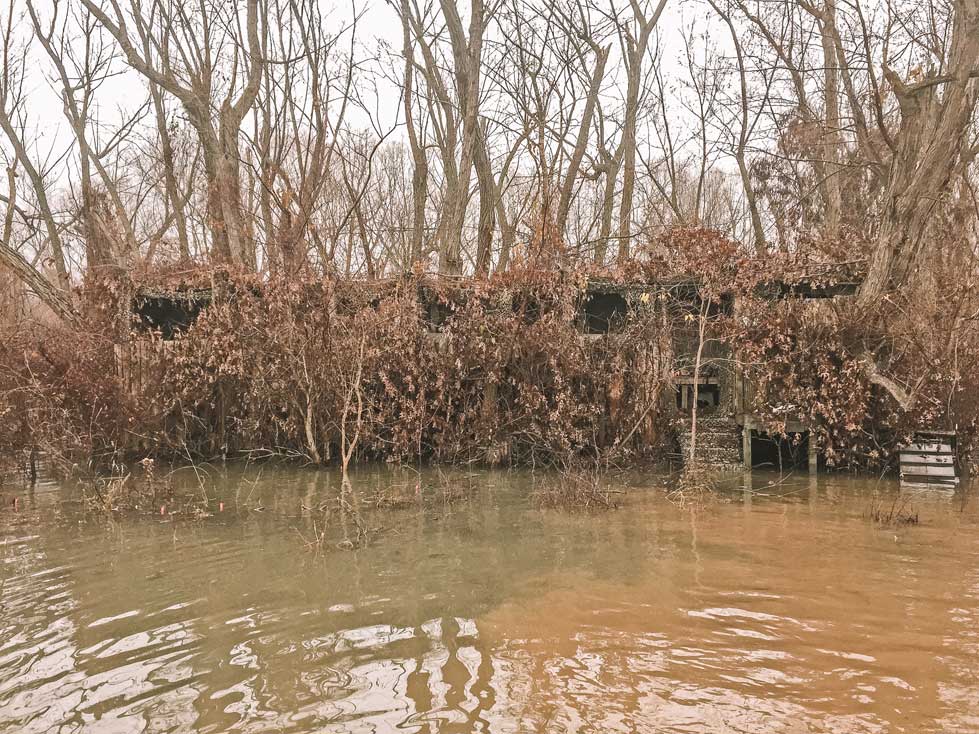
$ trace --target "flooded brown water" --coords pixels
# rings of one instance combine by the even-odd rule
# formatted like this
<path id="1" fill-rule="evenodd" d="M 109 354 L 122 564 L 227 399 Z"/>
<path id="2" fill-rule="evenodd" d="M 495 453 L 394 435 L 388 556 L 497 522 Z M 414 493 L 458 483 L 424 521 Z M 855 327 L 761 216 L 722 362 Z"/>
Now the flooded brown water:
<path id="1" fill-rule="evenodd" d="M 979 732 L 979 506 L 970 492 L 919 492 L 911 498 L 919 525 L 883 528 L 866 517 L 875 489 L 889 502 L 899 491 L 896 484 L 837 477 L 794 478 L 766 487 L 776 476 L 757 473 L 705 508 L 678 507 L 665 500 L 662 478 L 631 476 L 623 508 L 587 516 L 535 508 L 528 474 L 479 473 L 469 499 L 446 505 L 362 511 L 360 523 L 377 530 L 368 546 L 344 550 L 335 526 L 321 552 L 306 550 L 318 504 L 336 495 L 338 481 L 333 473 L 265 468 L 210 470 L 211 517 L 184 520 L 161 516 L 98 521 L 80 512 L 71 489 L 52 484 L 0 488 L 0 732 Z M 354 476 L 354 492 L 363 499 L 389 484 L 415 482 L 411 474 L 368 470 Z"/>

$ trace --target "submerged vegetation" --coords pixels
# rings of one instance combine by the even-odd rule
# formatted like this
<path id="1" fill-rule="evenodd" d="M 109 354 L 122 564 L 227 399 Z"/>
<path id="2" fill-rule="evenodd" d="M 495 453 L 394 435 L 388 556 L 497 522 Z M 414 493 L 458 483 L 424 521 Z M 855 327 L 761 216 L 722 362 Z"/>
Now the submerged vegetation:
<path id="1" fill-rule="evenodd" d="M 131 467 L 125 473 L 92 475 L 79 480 L 82 495 L 89 508 L 97 513 L 108 516 L 127 514 L 157 514 L 163 517 L 177 516 L 199 518 L 208 515 L 209 501 L 205 485 L 196 467 L 194 472 L 198 479 L 197 485 L 193 487 L 174 480 L 174 472 L 159 473 L 154 460 L 146 458 Z"/>
<path id="2" fill-rule="evenodd" d="M 618 508 L 625 492 L 623 488 L 613 486 L 607 473 L 599 466 L 593 464 L 565 467 L 560 471 L 541 477 L 535 477 L 533 495 L 540 508 L 557 508 L 575 511 L 606 510 Z"/>
<path id="3" fill-rule="evenodd" d="M 879 496 L 876 493 L 866 513 L 867 518 L 881 526 L 903 526 L 917 525 L 919 521 L 919 516 L 909 497 L 897 495 L 888 500 Z"/>

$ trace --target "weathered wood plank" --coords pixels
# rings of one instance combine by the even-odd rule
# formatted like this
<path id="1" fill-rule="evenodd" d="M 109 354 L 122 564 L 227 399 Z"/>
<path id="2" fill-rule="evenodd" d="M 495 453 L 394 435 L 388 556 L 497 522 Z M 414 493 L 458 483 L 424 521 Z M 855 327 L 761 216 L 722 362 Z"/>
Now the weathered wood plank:
<path id="1" fill-rule="evenodd" d="M 943 487 L 951 489 L 955 488 L 959 481 L 957 477 L 953 479 L 928 477 L 917 478 L 913 477 L 906 477 L 901 480 L 902 488 L 939 488 Z"/>
<path id="2" fill-rule="evenodd" d="M 907 464 L 954 464 L 955 458 L 953 454 L 937 454 L 915 453 L 902 452 L 900 456 L 900 461 L 902 465 Z"/>
<path id="3" fill-rule="evenodd" d="M 902 463 L 902 476 L 909 476 L 947 477 L 956 477 L 956 471 L 954 466 L 924 465 L 916 465 L 910 466 L 905 469 L 905 465 Z"/>
<path id="4" fill-rule="evenodd" d="M 946 442 L 913 442 L 902 448 L 902 451 L 921 452 L 936 453 L 934 452 L 952 453 L 952 447 L 950 443 Z"/>

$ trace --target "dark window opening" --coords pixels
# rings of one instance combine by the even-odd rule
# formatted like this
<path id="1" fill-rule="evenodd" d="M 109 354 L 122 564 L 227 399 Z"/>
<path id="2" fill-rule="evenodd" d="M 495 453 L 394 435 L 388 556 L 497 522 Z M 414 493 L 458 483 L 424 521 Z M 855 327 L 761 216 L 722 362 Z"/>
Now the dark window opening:
<path id="1" fill-rule="evenodd" d="M 808 469 L 808 456 L 809 436 L 807 432 L 801 433 L 790 433 L 781 435 L 751 430 L 751 450 L 752 468 L 767 468 L 783 471 Z"/>
<path id="2" fill-rule="evenodd" d="M 448 292 L 425 286 L 420 286 L 416 296 L 423 319 L 426 323 L 430 332 L 441 333 L 446 325 L 460 308 L 464 308 L 467 295 L 456 290 Z"/>
<path id="3" fill-rule="evenodd" d="M 136 316 L 138 328 L 148 331 L 158 331 L 164 340 L 172 340 L 179 333 L 186 331 L 196 320 L 207 304 L 200 300 L 157 297 L 139 297 L 135 299 L 133 310 Z"/>
<path id="4" fill-rule="evenodd" d="M 583 305 L 584 323 L 585 332 L 591 334 L 602 334 L 614 331 L 624 325 L 628 312 L 628 305 L 623 295 L 612 293 L 596 293 L 588 296 Z"/>
<path id="5" fill-rule="evenodd" d="M 830 280 L 824 282 L 803 279 L 797 282 L 787 282 L 779 281 L 766 283 L 758 288 L 758 292 L 769 298 L 824 299 L 854 295 L 859 287 L 859 283 L 843 281 L 837 282 Z"/>
<path id="6" fill-rule="evenodd" d="M 698 411 L 713 412 L 720 404 L 720 385 L 703 383 L 698 386 L 697 399 Z M 694 384 L 678 384 L 675 390 L 676 409 L 683 411 L 690 412 L 693 406 L 694 398 Z"/>
<path id="7" fill-rule="evenodd" d="M 426 316 L 430 331 L 437 332 L 441 332 L 444 326 L 454 314 L 456 305 L 440 301 L 434 301 L 427 304 L 426 310 Z"/>
<path id="8" fill-rule="evenodd" d="M 537 297 L 532 295 L 520 295 L 514 297 L 512 303 L 513 311 L 524 323 L 529 325 L 535 323 L 540 320 L 543 310 L 543 305 Z"/>

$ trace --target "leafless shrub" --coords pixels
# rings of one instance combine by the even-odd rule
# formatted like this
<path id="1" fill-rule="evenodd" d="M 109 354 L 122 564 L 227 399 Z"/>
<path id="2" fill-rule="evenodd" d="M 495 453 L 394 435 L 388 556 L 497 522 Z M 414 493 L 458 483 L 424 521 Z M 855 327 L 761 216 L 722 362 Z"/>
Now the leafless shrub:
<path id="1" fill-rule="evenodd" d="M 323 511 L 322 515 L 317 518 L 312 518 L 310 522 L 311 526 L 310 530 L 306 533 L 296 527 L 295 530 L 300 539 L 305 550 L 309 552 L 318 554 L 321 553 L 329 548 L 328 534 L 330 530 L 331 524 L 332 513 L 328 511 Z"/>
<path id="2" fill-rule="evenodd" d="M 676 485 L 667 492 L 667 500 L 681 507 L 692 506 L 702 506 L 716 499 L 716 494 L 718 475 L 707 467 L 696 467 L 685 470 L 681 475 Z"/>
<path id="3" fill-rule="evenodd" d="M 354 550 L 367 546 L 381 529 L 368 525 L 360 511 L 360 501 L 348 477 L 342 479 L 340 494 L 311 511 L 310 527 L 306 534 L 297 527 L 295 529 L 307 551 L 320 553 L 332 547 L 338 550 Z"/>
<path id="4" fill-rule="evenodd" d="M 107 514 L 134 513 L 201 517 L 206 514 L 207 499 L 206 494 L 183 490 L 174 483 L 170 474 L 158 475 L 154 461 L 147 458 L 138 463 L 139 468 L 122 474 L 103 476 L 96 475 L 90 479 L 83 480 L 82 489 L 88 508 L 94 511 Z"/>
<path id="5" fill-rule="evenodd" d="M 575 463 L 561 469 L 556 473 L 534 478 L 534 498 L 540 508 L 556 508 L 574 511 L 612 510 L 619 507 L 621 499 L 625 492 L 620 488 L 613 488 L 608 479 L 608 474 L 599 465 L 585 465 Z"/>

